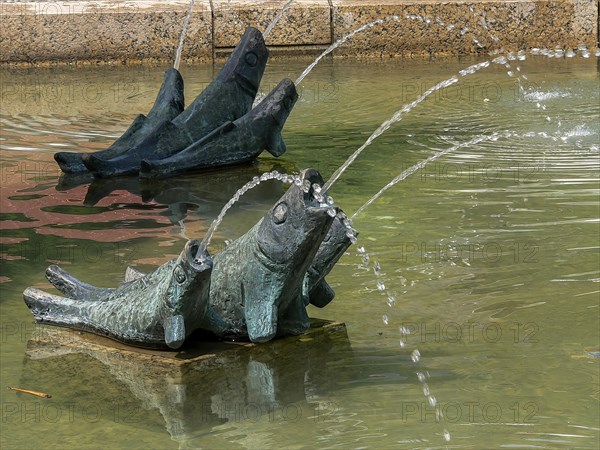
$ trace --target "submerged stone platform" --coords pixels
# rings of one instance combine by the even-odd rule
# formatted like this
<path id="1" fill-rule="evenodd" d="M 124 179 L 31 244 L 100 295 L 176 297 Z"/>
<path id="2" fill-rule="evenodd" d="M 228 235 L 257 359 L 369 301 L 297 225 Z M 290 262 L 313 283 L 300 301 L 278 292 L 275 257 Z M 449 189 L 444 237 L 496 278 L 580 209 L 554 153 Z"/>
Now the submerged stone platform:
<path id="1" fill-rule="evenodd" d="M 506 51 L 536 47 L 560 48 L 596 47 L 598 43 L 598 0 L 322 0 L 295 0 L 266 40 L 273 56 L 316 55 L 333 42 L 364 24 L 380 18 L 398 15 L 399 21 L 388 21 L 356 36 L 334 52 L 334 56 L 383 57 L 484 53 L 503 47 Z M 63 63 L 110 63 L 161 62 L 173 60 L 190 0 L 132 0 L 2 1 L 0 5 L 0 65 L 33 65 Z M 228 55 L 245 28 L 252 25 L 263 31 L 285 4 L 287 0 L 195 0 L 183 51 L 183 59 L 189 62 L 209 62 Z"/>
<path id="2" fill-rule="evenodd" d="M 97 359 L 102 360 L 106 357 L 116 358 L 145 366 L 150 363 L 155 371 L 159 368 L 170 371 L 176 371 L 188 366 L 200 371 L 203 367 L 226 366 L 228 361 L 245 356 L 256 358 L 262 354 L 282 354 L 289 358 L 296 353 L 298 346 L 321 346 L 333 339 L 348 340 L 345 323 L 316 319 L 311 319 L 311 326 L 304 335 L 274 339 L 266 343 L 257 344 L 247 341 L 231 341 L 214 339 L 207 339 L 205 335 L 200 339 L 190 338 L 181 349 L 174 351 L 148 349 L 127 345 L 92 333 L 66 328 L 36 324 L 36 328 L 28 342 L 28 355 L 34 359 L 44 359 L 48 357 L 73 353 L 92 355 Z"/>
<path id="3" fill-rule="evenodd" d="M 164 420 L 164 426 L 173 439 L 181 443 L 183 448 L 197 448 L 193 444 L 183 445 L 216 426 L 227 423 L 231 426 L 244 422 L 270 424 L 275 420 L 284 420 L 288 418 L 315 417 L 323 420 L 336 411 L 336 405 L 318 400 L 318 393 L 329 394 L 338 384 L 348 380 L 348 371 L 343 368 L 354 356 L 344 323 L 313 319 L 311 329 L 304 335 L 283 338 L 261 343 L 191 340 L 179 351 L 157 351 L 135 348 L 88 333 L 38 324 L 27 344 L 27 354 L 19 384 L 48 393 L 60 408 L 70 407 L 72 411 L 90 408 L 129 423 L 150 423 L 155 427 L 160 423 L 151 421 L 158 413 Z"/>

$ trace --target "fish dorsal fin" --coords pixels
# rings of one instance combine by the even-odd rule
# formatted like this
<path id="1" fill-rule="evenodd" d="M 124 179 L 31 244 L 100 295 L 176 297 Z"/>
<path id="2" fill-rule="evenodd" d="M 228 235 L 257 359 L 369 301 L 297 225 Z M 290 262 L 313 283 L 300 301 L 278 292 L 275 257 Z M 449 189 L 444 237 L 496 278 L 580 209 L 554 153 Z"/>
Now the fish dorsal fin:
<path id="1" fill-rule="evenodd" d="M 280 131 L 279 129 L 275 129 L 273 133 L 268 140 L 266 144 L 266 150 L 274 156 L 277 157 L 281 156 L 286 150 L 286 146 Z"/>

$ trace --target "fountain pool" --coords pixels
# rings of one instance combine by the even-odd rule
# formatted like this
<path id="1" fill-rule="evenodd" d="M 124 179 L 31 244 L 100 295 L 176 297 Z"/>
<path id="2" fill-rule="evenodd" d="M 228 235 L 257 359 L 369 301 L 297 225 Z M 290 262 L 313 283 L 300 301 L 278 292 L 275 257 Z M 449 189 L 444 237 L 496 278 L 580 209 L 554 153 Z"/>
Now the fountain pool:
<path id="1" fill-rule="evenodd" d="M 528 78 L 522 93 L 503 66 L 493 65 L 429 97 L 368 147 L 331 188 L 335 201 L 350 215 L 396 175 L 435 153 L 482 135 L 500 133 L 498 140 L 484 140 L 441 157 L 393 187 L 352 222 L 371 258 L 381 263 L 380 279 L 397 300 L 391 308 L 353 246 L 327 278 L 338 296 L 326 309 L 310 308 L 310 316 L 345 321 L 349 337 L 307 354 L 301 346 L 293 350 L 310 365 L 277 364 L 290 355 L 260 354 L 230 362 L 229 374 L 189 381 L 189 375 L 155 387 L 126 380 L 127 368 L 83 354 L 36 356 L 28 340 L 37 330 L 21 295 L 27 285 L 50 290 L 42 275 L 48 265 L 56 262 L 92 284 L 111 287 L 129 264 L 146 271 L 179 253 L 186 238 L 201 238 L 234 191 L 259 173 L 275 169 L 289 173 L 313 166 L 327 179 L 385 119 L 433 85 L 484 59 L 473 58 L 384 62 L 322 61 L 298 88 L 301 96 L 283 131 L 289 151 L 278 160 L 265 153 L 254 166 L 151 182 L 131 178 L 107 180 L 63 179 L 51 156 L 56 150 L 89 151 L 104 148 L 130 124 L 133 111 L 147 111 L 162 80 L 163 67 L 62 68 L 17 70 L 3 69 L 1 128 L 1 294 L 2 448 L 242 448 L 597 448 L 599 441 L 599 279 L 599 74 L 597 58 L 549 58 L 538 56 L 518 63 Z M 246 231 L 283 192 L 284 187 L 271 180 L 248 192 L 231 210 L 212 239 L 212 252 Z M 283 77 L 295 78 L 307 64 L 302 61 L 274 62 L 268 66 L 260 91 L 267 93 Z M 187 99 L 193 99 L 215 74 L 211 66 L 182 67 Z M 428 404 L 416 372 L 429 372 L 428 384 L 438 400 L 435 408 Z M 9 385 L 51 393 L 50 400 L 6 390 Z M 177 410 L 155 400 L 164 390 L 171 405 L 188 405 Z M 421 360 L 413 364 L 410 353 L 418 347 Z M 447 444 L 441 436 L 446 427 L 453 437 Z M 401 326 L 410 332 L 401 348 Z M 445 416 L 443 425 L 436 422 L 436 408 Z M 153 373 L 135 373 L 139 381 Z"/>

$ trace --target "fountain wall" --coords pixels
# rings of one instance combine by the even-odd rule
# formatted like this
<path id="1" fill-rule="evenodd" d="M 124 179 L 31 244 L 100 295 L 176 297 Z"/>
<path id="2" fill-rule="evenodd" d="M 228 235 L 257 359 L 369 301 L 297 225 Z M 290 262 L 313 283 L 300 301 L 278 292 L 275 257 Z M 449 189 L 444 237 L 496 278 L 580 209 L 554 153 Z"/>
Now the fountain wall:
<path id="1" fill-rule="evenodd" d="M 335 52 L 336 56 L 381 57 L 486 53 L 493 48 L 512 50 L 536 47 L 576 48 L 581 44 L 593 49 L 598 44 L 598 0 L 444 0 L 295 0 L 267 39 L 272 56 L 316 55 L 337 39 L 366 23 L 385 16 L 399 16 L 400 22 L 389 21 L 356 36 Z M 183 22 L 189 4 L 189 0 L 125 1 L 106 0 L 86 1 L 2 1 L 0 5 L 0 64 L 16 64 L 20 65 L 76 62 L 99 63 L 172 62 Z M 190 62 L 208 62 L 228 55 L 248 24 L 263 30 L 283 6 L 284 1 L 238 0 L 196 0 L 193 10 L 183 52 L 183 60 Z"/>

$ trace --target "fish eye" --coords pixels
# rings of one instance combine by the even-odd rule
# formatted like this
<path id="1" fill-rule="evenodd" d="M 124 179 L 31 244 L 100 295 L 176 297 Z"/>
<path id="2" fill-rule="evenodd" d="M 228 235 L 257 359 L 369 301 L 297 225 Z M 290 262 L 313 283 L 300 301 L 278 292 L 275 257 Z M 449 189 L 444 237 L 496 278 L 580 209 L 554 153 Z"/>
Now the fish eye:
<path id="1" fill-rule="evenodd" d="M 276 224 L 280 224 L 286 221 L 288 206 L 284 203 L 280 203 L 274 208 L 273 215 L 274 221 Z"/>
<path id="2" fill-rule="evenodd" d="M 178 266 L 175 267 L 174 272 L 174 276 L 177 283 L 181 284 L 185 282 L 187 278 L 187 277 L 182 267 L 178 265 Z"/>
<path id="3" fill-rule="evenodd" d="M 245 60 L 248 65 L 252 67 L 255 67 L 258 63 L 258 57 L 256 53 L 252 52 L 248 52 L 245 56 Z"/>

